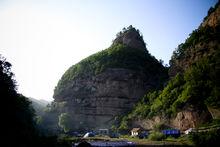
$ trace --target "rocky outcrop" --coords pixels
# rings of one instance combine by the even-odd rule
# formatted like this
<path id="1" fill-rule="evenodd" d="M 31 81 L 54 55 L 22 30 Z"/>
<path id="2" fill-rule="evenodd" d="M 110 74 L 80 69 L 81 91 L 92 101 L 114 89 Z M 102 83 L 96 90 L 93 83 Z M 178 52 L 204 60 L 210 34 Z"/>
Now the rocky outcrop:
<path id="1" fill-rule="evenodd" d="M 208 14 L 210 15 L 207 17 L 206 18 L 202 24 L 200 25 L 203 27 L 208 26 L 212 27 L 216 27 L 218 23 L 219 25 L 220 21 L 220 16 L 219 18 L 220 14 L 220 7 L 218 6 L 219 7 L 212 8 L 208 11 L 213 11 L 211 12 L 207 12 L 212 14 Z M 218 5 L 220 4 L 216 4 L 216 6 Z"/>
<path id="2" fill-rule="evenodd" d="M 187 130 L 189 128 L 194 128 L 201 124 L 205 123 L 208 121 L 206 120 L 211 120 L 212 116 L 211 115 L 206 109 L 202 110 L 198 109 L 194 106 L 188 106 L 184 108 L 184 110 L 177 113 L 176 117 L 170 120 L 170 125 L 175 128 L 177 128 L 184 131 L 185 130 Z"/>
<path id="3" fill-rule="evenodd" d="M 169 120 L 160 116 L 156 116 L 150 119 L 145 119 L 133 120 L 132 123 L 131 128 L 138 127 L 139 127 L 143 128 L 147 130 L 151 130 L 155 128 L 155 126 L 159 125 L 160 124 L 169 124 Z"/>
<path id="4" fill-rule="evenodd" d="M 135 28 L 131 27 L 119 35 L 115 40 L 110 48 L 86 58 L 81 62 L 71 67 L 63 76 L 56 87 L 54 97 L 56 102 L 60 103 L 65 101 L 66 105 L 59 113 L 68 113 L 72 118 L 72 130 L 88 130 L 102 128 L 110 128 L 115 121 L 116 123 L 116 118 L 125 114 L 132 109 L 138 100 L 140 100 L 148 90 L 157 88 L 161 83 L 162 79 L 167 76 L 167 71 L 155 58 L 148 53 L 142 38 L 139 33 Z"/>
<path id="5" fill-rule="evenodd" d="M 211 114 L 206 110 L 200 110 L 195 108 L 197 107 L 193 106 L 186 106 L 183 110 L 178 112 L 175 117 L 169 118 L 164 117 L 160 116 L 155 116 L 150 119 L 141 119 L 132 121 L 132 125 L 133 127 L 137 127 L 137 126 L 145 129 L 150 130 L 155 128 L 155 126 L 160 125 L 166 126 L 168 128 L 176 128 L 182 131 L 184 131 L 188 129 L 189 128 L 194 128 L 201 124 L 205 123 L 212 118 Z"/>
<path id="6" fill-rule="evenodd" d="M 130 47 L 139 49 L 146 50 L 146 48 L 145 44 L 143 40 L 143 38 L 136 29 L 131 26 L 130 25 L 128 30 L 124 29 L 124 31 L 119 33 L 117 38 L 113 41 L 113 45 L 118 44 L 122 44 L 126 45 Z"/>

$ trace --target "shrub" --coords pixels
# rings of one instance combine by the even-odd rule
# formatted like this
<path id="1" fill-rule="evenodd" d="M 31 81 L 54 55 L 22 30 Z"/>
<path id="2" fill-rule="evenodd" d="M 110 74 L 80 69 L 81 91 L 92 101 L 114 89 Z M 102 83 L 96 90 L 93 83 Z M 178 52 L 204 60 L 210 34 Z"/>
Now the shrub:
<path id="1" fill-rule="evenodd" d="M 157 125 L 156 123 L 153 127 L 154 130 L 156 131 L 160 131 L 167 128 L 167 126 L 166 125 L 162 123 L 158 123 Z"/>
<path id="2" fill-rule="evenodd" d="M 160 141 L 164 139 L 165 139 L 165 135 L 163 133 L 159 132 L 153 132 L 149 135 L 149 139 L 153 141 Z"/>
<path id="3" fill-rule="evenodd" d="M 201 147 L 210 146 L 220 146 L 220 130 L 213 130 L 213 131 L 198 133 L 194 133 L 189 136 L 191 141 L 193 142 L 195 146 L 203 146 Z"/>

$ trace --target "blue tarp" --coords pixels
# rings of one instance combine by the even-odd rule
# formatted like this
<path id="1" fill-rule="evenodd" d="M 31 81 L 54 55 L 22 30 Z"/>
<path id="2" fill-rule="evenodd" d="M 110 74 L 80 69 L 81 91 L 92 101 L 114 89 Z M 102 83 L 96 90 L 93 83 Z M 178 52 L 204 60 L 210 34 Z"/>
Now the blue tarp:
<path id="1" fill-rule="evenodd" d="M 162 133 L 166 135 L 180 135 L 180 130 L 174 129 L 170 129 L 168 130 L 163 130 Z"/>

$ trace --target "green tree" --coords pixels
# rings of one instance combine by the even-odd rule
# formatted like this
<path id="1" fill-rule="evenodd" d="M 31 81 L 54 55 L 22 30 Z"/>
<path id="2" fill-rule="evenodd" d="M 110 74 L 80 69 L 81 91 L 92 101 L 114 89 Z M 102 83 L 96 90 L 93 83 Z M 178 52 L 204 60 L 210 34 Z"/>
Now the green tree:
<path id="1" fill-rule="evenodd" d="M 71 122 L 71 116 L 67 113 L 61 113 L 59 117 L 59 122 L 58 123 L 61 128 L 62 128 L 65 133 L 69 132 L 71 129 L 71 124 L 72 120 Z"/>
<path id="2" fill-rule="evenodd" d="M 123 133 L 128 131 L 129 128 L 128 125 L 129 127 L 128 123 L 128 119 L 125 115 L 125 117 L 123 117 L 119 127 L 119 131 L 121 131 Z"/>
<path id="3" fill-rule="evenodd" d="M 34 143 L 37 136 L 37 132 L 35 128 L 34 113 L 34 111 L 30 104 L 32 103 L 27 99 L 27 98 L 22 95 L 17 93 L 16 88 L 16 82 L 13 78 L 13 74 L 14 75 L 11 71 L 11 66 L 12 66 L 4 57 L 0 55 L 0 86 L 1 108 L 1 112 L 3 112 L 1 116 L 5 120 L 1 121 L 3 127 L 1 131 L 4 137 L 0 139 L 5 143 L 6 146 L 13 146 L 14 143 L 16 143 L 16 146 L 33 146 Z M 11 140 L 13 136 L 13 141 L 11 141 Z"/>

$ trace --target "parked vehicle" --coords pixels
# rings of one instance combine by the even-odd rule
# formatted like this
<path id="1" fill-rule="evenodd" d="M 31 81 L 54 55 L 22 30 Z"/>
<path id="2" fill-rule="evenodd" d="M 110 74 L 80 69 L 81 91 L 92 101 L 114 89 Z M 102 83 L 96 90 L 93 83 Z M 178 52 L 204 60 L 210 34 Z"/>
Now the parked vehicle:
<path id="1" fill-rule="evenodd" d="M 193 128 L 190 128 L 185 131 L 183 132 L 186 134 L 188 134 L 196 132 L 197 131 Z"/>
<path id="2" fill-rule="evenodd" d="M 67 134 L 73 137 L 80 137 L 80 134 L 78 132 L 74 131 L 72 132 L 68 132 Z"/>
<path id="3" fill-rule="evenodd" d="M 147 131 L 143 131 L 137 136 L 141 139 L 147 138 L 149 134 L 148 133 Z"/>
<path id="4" fill-rule="evenodd" d="M 119 134 L 117 133 L 110 133 L 109 136 L 111 138 L 119 138 Z"/>
<path id="5" fill-rule="evenodd" d="M 95 133 L 93 132 L 88 132 L 82 137 L 85 138 L 90 137 L 94 137 L 95 135 Z"/>

